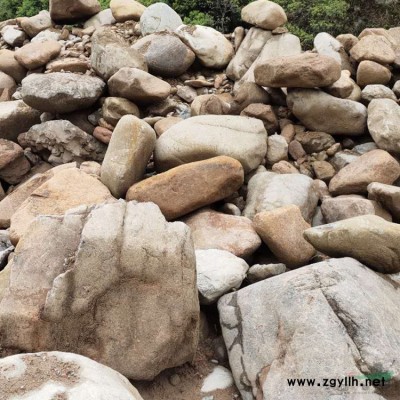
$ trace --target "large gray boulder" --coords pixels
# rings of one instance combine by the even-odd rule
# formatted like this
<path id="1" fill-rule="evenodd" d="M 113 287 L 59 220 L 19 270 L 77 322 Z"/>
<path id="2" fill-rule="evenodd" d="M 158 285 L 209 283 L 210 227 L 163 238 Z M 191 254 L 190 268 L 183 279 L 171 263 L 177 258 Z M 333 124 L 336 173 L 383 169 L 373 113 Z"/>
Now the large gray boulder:
<path id="1" fill-rule="evenodd" d="M 389 394 L 397 381 L 378 388 L 368 386 L 361 380 L 363 375 L 389 373 L 397 376 L 400 371 L 400 361 L 396 356 L 400 351 L 400 323 L 397 310 L 400 305 L 399 284 L 387 277 L 380 276 L 353 259 L 345 258 L 331 260 L 301 268 L 261 282 L 222 297 L 218 305 L 224 340 L 229 353 L 230 364 L 235 380 L 244 400 L 360 399 L 395 399 L 397 395 Z M 290 386 L 286 379 L 314 378 L 316 385 Z M 356 376 L 364 386 L 344 386 L 344 377 Z M 331 377 L 343 379 L 342 385 L 324 387 L 324 380 Z"/>
<path id="2" fill-rule="evenodd" d="M 140 29 L 143 36 L 158 32 L 167 31 L 173 31 L 183 24 L 182 20 L 178 14 L 170 7 L 167 4 L 159 2 L 161 3 L 155 3 L 149 6 L 143 13 L 140 18 Z"/>
<path id="3" fill-rule="evenodd" d="M 140 204 L 119 202 L 75 209 L 61 216 L 41 216 L 35 219 L 19 244 L 12 262 L 10 282 L 0 305 L 1 349 L 5 352 L 67 351 L 91 357 L 134 380 L 152 379 L 163 370 L 192 360 L 196 349 L 198 336 L 199 306 L 196 285 L 195 256 L 189 228 L 181 223 L 167 223 L 156 205 L 150 203 Z"/>
<path id="4" fill-rule="evenodd" d="M 234 158 L 241 162 L 245 172 L 249 172 L 259 166 L 266 154 L 267 146 L 267 135 L 262 121 L 248 117 L 207 115 L 192 117 L 173 126 L 160 136 L 156 143 L 155 156 L 158 170 L 164 171 L 182 164 L 224 155 Z"/>
<path id="5" fill-rule="evenodd" d="M 59 72 L 46 74 L 33 74 L 24 79 L 22 83 L 22 97 L 25 103 L 36 109 L 44 112 L 59 113 L 67 113 L 91 107 L 99 99 L 102 94 L 106 84 L 99 78 L 71 73 L 60 73 Z"/>

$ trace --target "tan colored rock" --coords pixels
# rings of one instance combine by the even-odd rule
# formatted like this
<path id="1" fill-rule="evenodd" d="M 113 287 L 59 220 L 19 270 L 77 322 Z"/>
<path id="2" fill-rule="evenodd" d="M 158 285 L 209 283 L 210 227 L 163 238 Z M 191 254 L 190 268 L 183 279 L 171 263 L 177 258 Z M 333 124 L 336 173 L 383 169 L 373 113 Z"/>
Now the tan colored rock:
<path id="1" fill-rule="evenodd" d="M 395 53 L 392 47 L 390 42 L 384 37 L 380 35 L 367 35 L 362 38 L 356 45 L 354 45 L 350 51 L 350 55 L 358 62 L 364 61 L 365 60 L 374 61 L 381 64 L 390 64 L 394 62 L 395 58 Z"/>
<path id="2" fill-rule="evenodd" d="M 205 208 L 188 216 L 182 220 L 191 230 L 194 243 L 195 249 L 217 249 L 227 251 L 239 257 L 245 258 L 252 255 L 257 249 L 261 245 L 261 241 L 254 229 L 251 222 L 248 218 L 220 213 L 208 208 Z"/>
<path id="3" fill-rule="evenodd" d="M 0 52 L 0 71 L 1 71 L 10 76 L 18 83 L 22 81 L 26 75 L 27 71 L 14 57 L 15 52 L 7 49 L 2 49 Z"/>
<path id="4" fill-rule="evenodd" d="M 400 164 L 389 153 L 383 150 L 373 150 L 364 154 L 340 170 L 337 174 L 331 181 L 329 187 L 330 192 L 334 195 L 349 194 L 366 193 L 368 185 L 373 182 L 391 184 L 399 178 L 400 174 Z"/>
<path id="5" fill-rule="evenodd" d="M 376 271 L 381 273 L 392 274 L 400 272 L 400 249 L 398 245 L 400 238 L 400 225 L 385 221 L 384 219 L 374 215 L 365 215 L 348 219 L 330 224 L 312 228 L 304 232 L 305 238 L 319 251 L 332 257 L 353 257 Z"/>
<path id="6" fill-rule="evenodd" d="M 301 132 L 296 134 L 295 139 L 297 141 L 301 144 L 303 148 L 308 154 L 317 153 L 328 149 L 335 144 L 335 139 L 329 134 L 322 132 L 318 132 L 307 131 Z"/>
<path id="7" fill-rule="evenodd" d="M 239 115 L 244 116 L 260 119 L 263 123 L 265 128 L 270 135 L 276 133 L 279 127 L 278 119 L 272 107 L 272 106 L 260 103 L 252 103 L 245 108 Z"/>
<path id="8" fill-rule="evenodd" d="M 291 268 L 296 268 L 306 264 L 316 253 L 315 249 L 303 238 L 303 232 L 311 227 L 303 218 L 299 207 L 290 204 L 289 206 L 281 207 L 271 211 L 263 212 L 259 213 L 254 217 L 253 222 L 254 228 L 261 237 L 263 241 L 275 255 L 279 261 Z"/>
<path id="9" fill-rule="evenodd" d="M 119 198 L 124 197 L 129 188 L 134 184 L 143 178 L 150 157 L 154 150 L 156 139 L 156 135 L 153 129 L 147 123 L 132 115 L 125 115 L 118 123 L 113 133 L 102 165 L 101 174 L 101 180 L 110 190 L 114 197 Z"/>
<path id="10" fill-rule="evenodd" d="M 158 137 L 160 136 L 170 128 L 178 123 L 183 121 L 183 119 L 179 117 L 166 117 L 155 123 L 154 128 L 155 131 Z"/>
<path id="11" fill-rule="evenodd" d="M 32 38 L 34 37 L 42 31 L 51 28 L 53 25 L 50 14 L 47 10 L 43 10 L 36 15 L 29 18 L 23 18 L 20 23 L 21 28 Z"/>
<path id="12" fill-rule="evenodd" d="M 396 186 L 388 185 L 374 182 L 369 185 L 367 189 L 368 191 L 368 198 L 376 201 L 380 203 L 384 208 L 390 212 L 395 220 L 398 221 L 400 220 L 400 188 Z"/>
<path id="13" fill-rule="evenodd" d="M 359 39 L 355 36 L 352 34 L 340 34 L 342 35 L 338 35 L 336 38 L 343 46 L 346 52 L 349 52 L 353 46 L 354 47 L 359 41 Z"/>
<path id="14" fill-rule="evenodd" d="M 316 161 L 312 162 L 312 167 L 316 177 L 318 179 L 328 182 L 333 178 L 336 173 L 336 171 L 332 165 L 329 162 L 325 161 Z"/>
<path id="15" fill-rule="evenodd" d="M 63 215 L 67 210 L 83 205 L 88 205 L 114 201 L 114 199 L 107 188 L 97 179 L 75 168 L 69 168 L 59 172 L 33 192 L 22 204 L 12 216 L 11 221 L 10 234 L 12 242 L 16 244 L 28 229 L 30 223 L 39 215 Z"/>
<path id="16" fill-rule="evenodd" d="M 135 104 L 128 100 L 124 98 L 116 97 L 107 97 L 103 104 L 102 111 L 103 117 L 106 121 L 112 125 L 117 125 L 118 121 L 125 115 L 133 115 L 140 118 L 140 112 L 139 108 Z"/>
<path id="17" fill-rule="evenodd" d="M 241 16 L 242 20 L 250 24 L 257 26 L 266 30 L 273 30 L 287 22 L 287 17 L 285 12 L 281 6 L 271 1 L 263 0 L 257 0 L 252 2 L 243 8 L 241 12 Z"/>
<path id="18" fill-rule="evenodd" d="M 325 87 L 330 85 L 337 81 L 341 75 L 341 66 L 331 57 L 314 53 L 302 53 L 302 54 L 270 59 L 257 65 L 254 70 L 255 81 L 259 86 L 274 87 L 285 87 L 306 88 Z"/>
<path id="19" fill-rule="evenodd" d="M 0 139 L 0 179 L 10 184 L 15 184 L 20 183 L 24 175 L 30 171 L 31 167 L 29 162 L 26 158 L 23 151 L 22 147 L 15 143 L 11 141 L 3 139 Z"/>
<path id="20" fill-rule="evenodd" d="M 7 93 L 11 96 L 15 91 L 17 87 L 15 80 L 10 76 L 0 71 L 0 102 L 2 101 L 1 99 L 3 98 L 3 94 Z"/>
<path id="21" fill-rule="evenodd" d="M 73 21 L 90 17 L 100 12 L 101 8 L 100 4 L 98 0 L 50 0 L 50 12 L 52 20 L 57 21 Z"/>
<path id="22" fill-rule="evenodd" d="M 354 89 L 355 82 L 352 80 L 350 76 L 351 76 L 350 72 L 346 70 L 342 70 L 341 73 L 341 77 L 335 82 L 327 87 L 326 88 L 327 92 L 332 95 L 336 97 L 343 98 L 348 98 L 352 93 Z"/>
<path id="23" fill-rule="evenodd" d="M 284 137 L 280 135 L 275 134 L 268 137 L 268 141 L 267 152 L 266 158 L 267 164 L 272 165 L 281 161 L 286 161 L 288 158 L 288 144 Z"/>
<path id="24" fill-rule="evenodd" d="M 381 84 L 385 85 L 390 82 L 392 75 L 390 70 L 384 66 L 373 61 L 362 61 L 359 65 L 357 71 L 357 84 L 362 87 L 373 84 Z"/>
<path id="25" fill-rule="evenodd" d="M 230 105 L 226 102 L 219 96 L 214 94 L 207 94 L 205 95 L 197 96 L 191 104 L 191 116 L 208 115 L 224 115 L 229 114 L 230 110 Z"/>
<path id="26" fill-rule="evenodd" d="M 133 0 L 111 0 L 110 4 L 110 8 L 113 16 L 117 22 L 124 22 L 130 20 L 139 21 L 141 16 L 146 9 L 144 5 L 137 1 Z"/>
<path id="27" fill-rule="evenodd" d="M 111 96 L 122 97 L 141 104 L 147 104 L 165 100 L 169 95 L 172 87 L 166 82 L 144 71 L 134 68 L 121 68 L 118 72 L 111 77 L 108 83 Z"/>
<path id="28" fill-rule="evenodd" d="M 83 60 L 76 58 L 70 57 L 61 59 L 57 59 L 48 63 L 46 68 L 50 73 L 55 72 L 62 72 L 62 71 L 66 72 L 81 73 L 85 74 L 86 72 L 90 70 L 90 65 L 87 60 Z"/>
<path id="29" fill-rule="evenodd" d="M 126 198 L 128 201 L 135 200 L 142 202 L 155 202 L 160 208 L 167 220 L 172 220 L 180 217 L 207 205 L 214 203 L 229 196 L 239 189 L 243 183 L 244 179 L 244 172 L 240 162 L 229 157 L 222 156 L 182 165 L 133 185 L 128 191 Z"/>
<path id="30" fill-rule="evenodd" d="M 271 169 L 273 173 L 284 174 L 297 174 L 300 172 L 299 171 L 294 165 L 287 161 L 283 160 L 276 163 L 274 164 Z"/>
<path id="31" fill-rule="evenodd" d="M 45 65 L 51 60 L 57 57 L 60 53 L 62 48 L 61 44 L 54 40 L 48 40 L 50 41 L 30 43 L 17 50 L 15 53 L 15 59 L 22 65 L 29 70 L 36 69 Z"/>

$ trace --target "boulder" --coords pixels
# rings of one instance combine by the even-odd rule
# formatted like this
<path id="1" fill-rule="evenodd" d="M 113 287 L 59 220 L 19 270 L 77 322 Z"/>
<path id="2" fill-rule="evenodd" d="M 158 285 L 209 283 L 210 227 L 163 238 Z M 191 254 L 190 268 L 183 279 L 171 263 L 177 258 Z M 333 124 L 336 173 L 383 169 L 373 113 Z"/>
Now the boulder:
<path id="1" fill-rule="evenodd" d="M 266 30 L 273 30 L 287 22 L 287 17 L 285 12 L 281 6 L 271 1 L 263 0 L 256 0 L 242 8 L 241 15 L 242 20 L 252 25 L 254 25 Z"/>
<path id="2" fill-rule="evenodd" d="M 18 28 L 18 26 L 8 25 L 1 30 L 1 35 L 3 40 L 9 45 L 13 47 L 18 47 L 22 46 L 27 38 L 27 37 L 24 31 Z"/>
<path id="3" fill-rule="evenodd" d="M 10 233 L 12 242 L 16 244 L 25 233 L 30 232 L 30 224 L 38 215 L 62 215 L 68 210 L 83 205 L 89 205 L 115 201 L 109 191 L 98 179 L 83 172 L 75 168 L 69 168 L 59 172 L 32 192 L 11 217 L 11 224 Z"/>
<path id="4" fill-rule="evenodd" d="M 341 75 L 341 71 L 340 64 L 335 61 L 332 57 L 313 53 L 302 53 L 302 54 L 270 59 L 263 63 L 258 63 L 254 70 L 255 81 L 259 86 L 276 87 L 306 88 L 323 87 L 331 85 L 339 79 Z"/>
<path id="5" fill-rule="evenodd" d="M 399 178 L 400 174 L 400 166 L 397 160 L 393 158 L 390 154 L 383 150 L 377 149 L 364 154 L 340 170 L 337 174 L 331 181 L 329 187 L 330 192 L 334 195 L 366 193 L 369 184 L 375 182 L 387 184 L 391 184 Z"/>
<path id="6" fill-rule="evenodd" d="M 22 97 L 25 103 L 36 109 L 44 112 L 57 113 L 67 113 L 90 107 L 95 104 L 102 94 L 106 84 L 99 78 L 86 75 L 81 75 L 70 73 L 50 73 L 48 74 L 33 74 L 24 79 L 22 83 Z"/>
<path id="7" fill-rule="evenodd" d="M 90 28 L 92 27 L 97 29 L 98 28 L 102 26 L 115 24 L 116 22 L 115 18 L 113 17 L 111 9 L 108 8 L 96 14 L 85 22 L 84 27 L 85 29 Z"/>
<path id="8" fill-rule="evenodd" d="M 341 65 L 342 69 L 347 69 L 345 64 L 349 62 L 342 43 L 329 34 L 325 32 L 320 32 L 315 36 L 314 41 L 314 47 L 318 54 L 328 56 L 332 58 Z"/>
<path id="9" fill-rule="evenodd" d="M 92 136 L 70 122 L 66 120 L 55 120 L 32 126 L 29 131 L 18 136 L 19 143 L 25 148 L 30 148 L 35 152 L 42 154 L 45 159 L 51 164 L 56 165 L 68 163 L 73 161 L 80 162 L 88 160 L 102 161 L 105 155 L 106 147 Z"/>
<path id="10" fill-rule="evenodd" d="M 163 171 L 185 163 L 202 160 L 217 156 L 224 155 L 234 158 L 240 161 L 246 173 L 257 168 L 261 163 L 266 154 L 267 146 L 267 134 L 261 121 L 256 119 L 236 116 L 224 116 L 208 115 L 189 118 L 173 126 L 157 140 L 155 152 L 156 165 L 158 170 Z"/>
<path id="11" fill-rule="evenodd" d="M 368 126 L 370 134 L 379 148 L 391 152 L 400 153 L 400 108 L 396 101 L 389 99 L 377 99 L 371 101 L 368 107 Z"/>
<path id="12" fill-rule="evenodd" d="M 110 8 L 113 16 L 117 22 L 124 22 L 130 20 L 139 21 L 143 13 L 147 9 L 144 5 L 137 1 L 133 0 L 111 0 L 110 4 Z"/>
<path id="13" fill-rule="evenodd" d="M 223 335 L 229 354 L 230 364 L 236 384 L 245 400 L 258 399 L 262 400 L 273 399 L 285 400 L 302 399 L 379 399 L 390 398 L 391 386 L 387 378 L 380 397 L 375 393 L 376 389 L 362 380 L 363 386 L 337 384 L 324 387 L 324 378 L 357 376 L 361 384 L 361 376 L 392 370 L 395 375 L 400 368 L 399 361 L 393 361 L 393 355 L 400 351 L 400 342 L 397 332 L 400 328 L 400 323 L 397 317 L 397 306 L 400 302 L 398 284 L 373 272 L 355 260 L 345 258 L 329 260 L 298 269 L 258 283 L 222 297 L 218 304 Z M 281 383 L 297 377 L 312 377 L 318 385 L 293 386 Z"/>
<path id="14" fill-rule="evenodd" d="M 114 197 L 118 198 L 123 197 L 131 186 L 142 179 L 145 173 L 146 167 L 155 147 L 156 135 L 153 129 L 147 123 L 132 115 L 126 115 L 121 118 L 113 132 L 101 169 L 101 180 L 110 190 Z"/>
<path id="15" fill-rule="evenodd" d="M 318 132 L 306 131 L 302 132 L 296 133 L 295 140 L 300 143 L 307 154 L 318 153 L 328 149 L 335 144 L 335 139 L 331 135 L 324 132 Z"/>
<path id="16" fill-rule="evenodd" d="M 400 187 L 384 184 L 375 182 L 370 184 L 367 188 L 368 192 L 368 198 L 375 201 L 379 202 L 384 208 L 390 212 L 395 220 L 398 221 L 400 220 Z"/>
<path id="17" fill-rule="evenodd" d="M 146 72 L 136 68 L 121 68 L 118 72 L 113 75 L 108 82 L 109 90 L 111 96 L 122 97 L 141 104 L 147 104 L 161 101 L 165 99 L 169 96 L 172 87 L 166 82 Z"/>
<path id="18" fill-rule="evenodd" d="M 200 303 L 207 305 L 215 303 L 223 295 L 234 289 L 238 289 L 245 278 L 249 267 L 247 263 L 242 259 L 235 256 L 227 251 L 214 249 L 207 250 L 196 250 L 196 259 L 197 285 L 200 296 Z"/>
<path id="19" fill-rule="evenodd" d="M 175 31 L 179 26 L 183 24 L 182 20 L 178 14 L 170 7 L 166 4 L 161 2 L 152 4 L 145 10 L 141 16 L 140 21 L 140 29 L 143 36 L 145 36 L 154 33 L 166 31 Z"/>
<path id="20" fill-rule="evenodd" d="M 359 41 L 359 39 L 355 36 L 352 34 L 340 34 L 342 35 L 338 35 L 336 38 L 343 46 L 346 52 L 349 52 L 353 46 L 354 47 Z"/>
<path id="21" fill-rule="evenodd" d="M 333 96 L 341 98 L 346 98 L 351 100 L 352 95 L 357 86 L 353 79 L 351 79 L 351 73 L 347 70 L 342 70 L 340 78 L 335 82 L 324 89 Z"/>
<path id="22" fill-rule="evenodd" d="M 40 111 L 33 109 L 21 100 L 15 100 L 17 101 L 0 102 L 0 138 L 15 141 L 20 133 L 28 131 L 32 126 L 40 122 Z"/>
<path id="23" fill-rule="evenodd" d="M 279 129 L 279 121 L 277 116 L 272 106 L 260 103 L 252 103 L 247 106 L 243 111 L 241 111 L 240 115 L 243 116 L 260 119 L 263 123 L 266 130 L 268 134 L 272 135 L 276 133 Z"/>
<path id="24" fill-rule="evenodd" d="M 247 277 L 250 283 L 254 283 L 276 276 L 286 272 L 286 266 L 283 264 L 255 264 L 249 268 L 248 272 Z"/>
<path id="25" fill-rule="evenodd" d="M 267 146 L 268 146 L 267 150 L 266 159 L 267 164 L 271 165 L 271 166 L 283 160 L 288 160 L 288 144 L 286 140 L 283 136 L 275 134 L 268 137 Z"/>
<path id="26" fill-rule="evenodd" d="M 43 352 L 41 353 L 21 354 L 0 359 L 0 383 L 5 400 L 12 398 L 16 400 L 22 399 L 33 400 L 39 397 L 43 400 L 48 400 L 52 398 L 63 398 L 71 400 L 81 400 L 89 393 L 99 400 L 143 400 L 139 393 L 124 376 L 112 369 L 90 359 L 76 354 L 57 352 Z"/>
<path id="27" fill-rule="evenodd" d="M 100 12 L 101 8 L 100 4 L 98 0 L 50 0 L 50 13 L 52 20 L 57 21 L 74 21 L 79 20 L 90 17 Z"/>
<path id="28" fill-rule="evenodd" d="M 367 126 L 367 110 L 365 106 L 352 100 L 340 99 L 316 89 L 292 89 L 288 94 L 287 101 L 290 108 L 296 117 L 309 129 L 315 131 L 319 131 L 334 134 L 357 136 L 365 133 Z"/>
<path id="29" fill-rule="evenodd" d="M 168 171 L 151 177 L 133 185 L 128 191 L 126 197 L 127 201 L 136 200 L 142 202 L 153 202 L 158 205 L 167 220 L 173 220 L 190 213 L 200 208 L 211 204 L 230 196 L 242 186 L 244 179 L 244 173 L 241 164 L 236 160 L 230 157 L 220 156 L 179 166 Z"/>
<path id="30" fill-rule="evenodd" d="M 193 63 L 195 59 L 195 55 L 192 50 L 181 41 L 175 34 L 165 32 L 148 35 L 135 42 L 132 48 L 136 50 L 143 55 L 151 73 L 165 77 L 178 77 L 187 71 Z"/>
<path id="31" fill-rule="evenodd" d="M 17 50 L 15 53 L 15 59 L 22 65 L 29 70 L 33 70 L 43 66 L 47 64 L 51 60 L 55 58 L 60 54 L 62 46 L 59 42 L 52 40 L 48 40 L 50 41 L 30 43 Z"/>
<path id="32" fill-rule="evenodd" d="M 29 161 L 25 157 L 23 149 L 17 144 L 11 141 L 3 139 L 0 139 L 0 179 L 10 184 L 16 184 L 20 182 L 25 174 L 28 173 L 31 168 Z"/>
<path id="33" fill-rule="evenodd" d="M 400 248 L 396 245 L 400 238 L 400 225 L 389 222 L 378 216 L 374 215 L 364 215 L 329 224 L 312 228 L 304 232 L 305 238 L 319 251 L 332 257 L 351 256 L 378 272 L 388 274 L 394 274 L 400 272 Z"/>
<path id="34" fill-rule="evenodd" d="M 10 50 L 4 49 L 0 49 L 0 71 L 10 76 L 18 83 L 22 81 L 26 75 L 27 71 L 14 57 L 15 52 Z"/>
<path id="35" fill-rule="evenodd" d="M 28 18 L 24 18 L 20 21 L 20 25 L 23 30 L 32 38 L 39 34 L 41 32 L 52 27 L 53 23 L 50 14 L 47 10 L 43 10 L 36 15 Z"/>
<path id="36" fill-rule="evenodd" d="M 119 35 L 107 28 L 101 28 L 96 30 L 95 34 L 92 37 L 91 65 L 98 75 L 105 80 L 108 80 L 122 68 L 137 68 L 144 71 L 147 71 L 147 66 L 144 57 L 137 51 L 129 46 L 129 43 L 126 41 Z"/>
<path id="37" fill-rule="evenodd" d="M 196 55 L 202 65 L 208 68 L 218 69 L 222 69 L 227 66 L 233 57 L 234 53 L 233 45 L 227 40 L 223 34 L 210 27 L 197 25 L 191 26 L 181 25 L 175 32 L 187 46 L 189 46 Z"/>
<path id="38" fill-rule="evenodd" d="M 191 230 L 195 248 L 200 250 L 215 249 L 228 251 L 238 257 L 246 258 L 252 255 L 261 244 L 261 240 L 255 231 L 250 220 L 244 217 L 225 214 L 206 208 L 181 219 Z"/>
<path id="39" fill-rule="evenodd" d="M 266 211 L 256 214 L 253 220 L 253 224 L 256 231 L 259 234 L 263 241 L 277 258 L 279 262 L 283 263 L 292 269 L 305 265 L 316 253 L 315 249 L 304 239 L 303 232 L 312 226 L 303 219 L 302 214 L 298 206 L 294 205 L 287 205 L 289 206 L 280 207 L 270 211 Z"/>
<path id="40" fill-rule="evenodd" d="M 140 110 L 135 104 L 128 100 L 123 98 L 117 97 L 107 97 L 103 103 L 102 112 L 104 120 L 113 126 L 117 125 L 118 121 L 125 115 L 133 115 L 140 118 Z"/>
<path id="41" fill-rule="evenodd" d="M 278 174 L 271 172 L 263 172 L 255 175 L 251 178 L 248 184 L 248 190 L 246 206 L 242 214 L 252 220 L 256 214 L 265 211 L 271 211 L 289 205 L 296 205 L 300 208 L 303 218 L 308 222 L 310 222 L 315 211 L 318 201 L 318 197 L 317 186 L 311 178 L 302 174 Z"/>
<path id="42" fill-rule="evenodd" d="M 361 101 L 365 104 L 369 104 L 372 100 L 383 99 L 389 99 L 397 102 L 397 98 L 393 91 L 387 87 L 383 85 L 379 84 L 376 85 L 368 85 L 362 90 L 361 97 Z"/>
<path id="43" fill-rule="evenodd" d="M 358 62 L 366 60 L 370 61 L 374 61 L 381 64 L 392 64 L 395 59 L 395 53 L 390 42 L 383 36 L 379 35 L 370 35 L 362 37 L 360 41 L 352 47 L 350 51 L 350 55 Z"/>
<path id="44" fill-rule="evenodd" d="M 389 83 L 391 79 L 392 75 L 391 71 L 386 67 L 376 62 L 367 60 L 361 62 L 358 67 L 357 72 L 357 84 L 362 87 L 373 84 L 380 84 L 385 85 Z"/>
<path id="45" fill-rule="evenodd" d="M 220 95 L 208 94 L 197 96 L 191 104 L 191 116 L 208 115 L 222 115 L 229 114 L 231 108 L 230 104 L 225 101 Z"/>
<path id="46" fill-rule="evenodd" d="M 189 228 L 181 223 L 167 223 L 156 205 L 119 202 L 75 209 L 59 216 L 42 216 L 35 219 L 19 244 L 11 266 L 11 277 L 9 286 L 0 305 L 0 324 L 2 328 L 1 346 L 4 351 L 35 351 L 50 350 L 69 351 L 91 357 L 121 373 L 131 380 L 151 380 L 163 370 L 177 366 L 193 359 L 198 339 L 199 306 L 196 287 L 195 266 L 195 256 Z M 95 179 L 86 174 L 81 173 L 91 179 Z"/>

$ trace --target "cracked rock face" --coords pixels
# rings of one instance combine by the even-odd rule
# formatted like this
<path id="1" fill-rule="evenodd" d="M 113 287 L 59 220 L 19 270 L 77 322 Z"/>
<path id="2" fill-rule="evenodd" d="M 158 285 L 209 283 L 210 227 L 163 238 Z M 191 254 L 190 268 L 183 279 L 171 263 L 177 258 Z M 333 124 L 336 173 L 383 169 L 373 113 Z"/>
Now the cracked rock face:
<path id="1" fill-rule="evenodd" d="M 42 400 L 86 400 L 89 393 L 91 397 L 100 400 L 143 400 L 138 391 L 131 385 L 127 379 L 117 372 L 88 358 L 74 354 L 58 352 L 41 352 L 43 353 L 16 355 L 4 358 L 0 362 L 0 375 L 1 399 L 8 400 L 32 400 L 40 398 Z"/>
<path id="2" fill-rule="evenodd" d="M 380 391 L 371 387 L 323 387 L 323 378 L 342 378 L 352 375 L 357 376 L 391 371 L 396 376 L 400 370 L 399 352 L 400 348 L 398 309 L 400 305 L 399 285 L 388 277 L 377 274 L 350 257 L 331 260 L 308 266 L 250 286 L 237 292 L 223 296 L 218 305 L 224 338 L 229 354 L 230 363 L 235 380 L 244 400 L 342 399 L 375 398 L 396 399 L 398 392 L 398 383 L 396 379 Z M 319 379 L 322 387 L 290 387 L 286 379 L 303 377 Z"/>
<path id="3" fill-rule="evenodd" d="M 18 245 L 13 260 L 9 265 L 11 269 L 10 283 L 0 304 L 0 346 L 5 352 L 26 351 L 30 352 L 58 350 L 84 355 L 111 367 L 132 380 L 151 380 L 163 370 L 191 361 L 197 346 L 199 311 L 195 272 L 195 255 L 189 228 L 181 223 L 167 223 L 156 205 L 151 203 L 120 202 L 74 209 L 61 216 L 39 216 L 32 224 Z"/>

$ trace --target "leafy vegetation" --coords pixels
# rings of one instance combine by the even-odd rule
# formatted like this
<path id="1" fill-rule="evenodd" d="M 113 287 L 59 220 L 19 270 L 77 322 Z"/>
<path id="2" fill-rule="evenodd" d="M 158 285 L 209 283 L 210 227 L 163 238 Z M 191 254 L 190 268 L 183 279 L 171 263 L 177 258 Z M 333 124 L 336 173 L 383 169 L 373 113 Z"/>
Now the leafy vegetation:
<path id="1" fill-rule="evenodd" d="M 328 32 L 335 36 L 340 33 L 352 33 L 357 34 L 366 27 L 389 27 L 399 25 L 400 17 L 400 0 L 274 0 L 286 10 L 289 22 L 287 26 L 291 32 L 299 36 L 306 47 L 312 46 L 313 37 L 319 32 Z M 195 24 L 212 26 L 223 32 L 229 32 L 242 23 L 240 17 L 240 9 L 251 1 L 248 0 L 140 0 L 144 5 L 148 6 L 158 1 L 162 1 L 168 4 L 180 14 L 186 24 Z M 0 21 L 21 16 L 31 16 L 44 9 L 48 9 L 48 0 L 0 0 Z M 99 0 L 103 8 L 109 7 L 110 0 Z"/>

